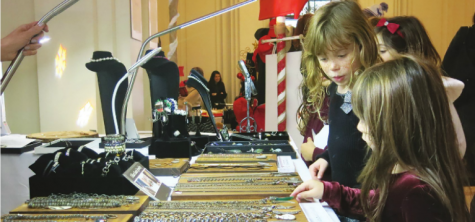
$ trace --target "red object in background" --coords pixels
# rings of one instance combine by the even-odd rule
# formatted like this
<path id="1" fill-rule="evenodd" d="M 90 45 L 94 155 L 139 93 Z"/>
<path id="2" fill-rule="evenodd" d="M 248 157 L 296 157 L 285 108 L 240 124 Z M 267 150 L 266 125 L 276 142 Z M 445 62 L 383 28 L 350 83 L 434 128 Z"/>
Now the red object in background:
<path id="1" fill-rule="evenodd" d="M 184 73 L 184 66 L 180 66 L 178 67 L 179 69 L 179 76 L 182 77 L 180 76 L 185 76 Z"/>
<path id="2" fill-rule="evenodd" d="M 186 88 L 186 81 L 188 80 L 183 80 L 185 81 L 181 81 L 179 84 L 179 92 L 180 96 L 185 97 L 188 95 L 188 92 Z"/>
<path id="3" fill-rule="evenodd" d="M 294 19 L 298 19 L 301 12 L 304 6 L 308 1 L 309 0 L 260 0 L 260 7 L 259 20 L 262 20 L 271 18 L 279 16 L 285 16 L 292 13 L 294 14 Z"/>

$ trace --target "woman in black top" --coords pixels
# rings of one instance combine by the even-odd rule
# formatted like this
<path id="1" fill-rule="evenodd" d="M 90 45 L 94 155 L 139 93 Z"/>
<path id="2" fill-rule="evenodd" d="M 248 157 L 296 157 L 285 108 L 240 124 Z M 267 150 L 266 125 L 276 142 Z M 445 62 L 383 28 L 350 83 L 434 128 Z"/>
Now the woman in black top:
<path id="1" fill-rule="evenodd" d="M 222 81 L 220 72 L 216 70 L 212 72 L 208 85 L 208 87 L 210 91 L 212 106 L 214 108 L 222 109 L 225 105 L 225 99 L 227 95 L 224 84 Z"/>

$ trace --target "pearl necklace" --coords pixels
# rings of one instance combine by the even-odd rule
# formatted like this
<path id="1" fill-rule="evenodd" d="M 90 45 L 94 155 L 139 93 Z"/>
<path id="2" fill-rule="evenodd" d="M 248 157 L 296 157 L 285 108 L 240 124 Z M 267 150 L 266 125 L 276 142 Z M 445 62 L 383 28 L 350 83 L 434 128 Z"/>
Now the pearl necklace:
<path id="1" fill-rule="evenodd" d="M 92 59 L 91 58 L 90 62 L 99 62 L 111 60 L 114 60 L 120 63 L 120 62 L 117 58 L 111 57 L 104 57 L 106 58 Z"/>

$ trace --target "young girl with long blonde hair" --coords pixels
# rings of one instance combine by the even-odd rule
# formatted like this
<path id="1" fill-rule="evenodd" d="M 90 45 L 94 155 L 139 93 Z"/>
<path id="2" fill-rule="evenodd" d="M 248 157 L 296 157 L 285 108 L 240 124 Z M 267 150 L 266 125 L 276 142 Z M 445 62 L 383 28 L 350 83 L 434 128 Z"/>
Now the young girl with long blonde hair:
<path id="1" fill-rule="evenodd" d="M 426 63 L 409 57 L 403 57 L 395 60 L 376 65 L 364 71 L 354 85 L 352 98 L 353 110 L 359 119 L 358 130 L 362 132 L 362 137 L 372 150 L 372 154 L 358 179 L 362 186 L 361 190 L 344 186 L 336 182 L 323 182 L 316 180 L 307 181 L 298 187 L 291 195 L 296 197 L 298 201 L 311 198 L 316 198 L 327 202 L 341 214 L 366 217 L 370 221 L 399 222 L 426 221 L 467 222 L 469 218 L 463 190 L 464 171 L 461 159 L 457 149 L 456 135 L 447 103 L 449 102 L 437 67 L 430 63 Z"/>
<path id="2" fill-rule="evenodd" d="M 321 179 L 325 171 L 330 171 L 331 179 L 347 186 L 354 187 L 358 186 L 356 179 L 363 168 L 366 154 L 365 143 L 361 138 L 361 134 L 357 129 L 358 119 L 352 111 L 351 102 L 351 93 L 352 87 L 359 73 L 379 62 L 376 42 L 374 33 L 358 4 L 352 1 L 344 1 L 340 2 L 331 2 L 318 9 L 312 19 L 305 39 L 302 60 L 306 75 L 305 83 L 309 90 L 308 102 L 312 104 L 315 111 L 319 114 L 327 91 L 330 95 L 330 101 L 328 115 L 328 121 L 330 128 L 328 142 L 328 149 L 309 167 L 313 179 Z M 326 90 L 321 81 L 323 76 L 331 80 L 332 84 Z"/>

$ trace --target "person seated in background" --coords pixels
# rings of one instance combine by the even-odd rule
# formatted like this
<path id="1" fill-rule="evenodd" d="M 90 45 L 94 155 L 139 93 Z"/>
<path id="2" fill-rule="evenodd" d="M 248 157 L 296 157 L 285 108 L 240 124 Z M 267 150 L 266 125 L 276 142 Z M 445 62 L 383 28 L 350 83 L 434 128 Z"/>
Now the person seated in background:
<path id="1" fill-rule="evenodd" d="M 182 81 L 182 83 L 180 83 L 180 92 L 178 100 L 178 108 L 182 110 L 185 110 L 187 105 L 189 109 L 189 113 L 191 116 L 191 109 L 195 107 L 200 107 L 202 99 L 199 93 L 195 88 L 191 87 L 187 87 L 185 83 L 187 81 Z M 191 69 L 196 71 L 202 75 L 204 75 L 204 74 L 203 70 L 199 67 L 195 67 Z"/>
<path id="2" fill-rule="evenodd" d="M 220 72 L 216 70 L 212 72 L 210 79 L 208 83 L 209 92 L 211 97 L 212 106 L 213 108 L 222 109 L 225 107 L 225 99 L 227 95 L 224 83 L 222 82 L 222 78 Z"/>
<path id="3" fill-rule="evenodd" d="M 19 50 L 24 47 L 23 51 L 23 55 L 27 56 L 36 55 L 38 50 L 41 46 L 40 40 L 44 35 L 43 31 L 48 32 L 48 27 L 45 23 L 41 26 L 37 26 L 37 21 L 25 24 L 18 27 L 6 36 L 1 39 L 1 61 L 12 61 L 17 55 Z"/>

